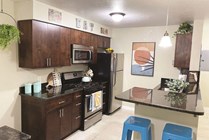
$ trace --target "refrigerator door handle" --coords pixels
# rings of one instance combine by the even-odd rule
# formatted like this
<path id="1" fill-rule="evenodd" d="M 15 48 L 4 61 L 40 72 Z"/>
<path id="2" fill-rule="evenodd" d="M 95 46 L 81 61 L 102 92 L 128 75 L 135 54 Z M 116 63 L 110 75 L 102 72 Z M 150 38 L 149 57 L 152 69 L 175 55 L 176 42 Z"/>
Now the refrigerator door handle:
<path id="1" fill-rule="evenodd" d="M 113 62 L 113 71 L 114 76 L 113 79 L 114 77 L 113 81 L 114 79 L 113 86 L 117 85 L 116 84 L 116 74 L 117 62 L 117 58 L 115 54 L 113 58 L 114 59 Z"/>

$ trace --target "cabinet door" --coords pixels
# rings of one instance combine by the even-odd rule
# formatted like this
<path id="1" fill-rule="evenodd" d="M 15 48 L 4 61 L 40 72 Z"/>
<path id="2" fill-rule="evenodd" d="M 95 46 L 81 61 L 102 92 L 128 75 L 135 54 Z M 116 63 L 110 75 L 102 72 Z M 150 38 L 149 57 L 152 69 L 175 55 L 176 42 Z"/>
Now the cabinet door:
<path id="1" fill-rule="evenodd" d="M 47 65 L 47 58 L 49 55 L 47 41 L 47 24 L 42 22 L 36 21 L 32 21 L 33 25 L 32 24 L 33 28 L 32 33 L 33 39 L 32 37 L 33 46 L 32 44 L 33 50 L 32 48 L 33 63 L 33 67 L 37 68 L 42 67 L 46 67 Z"/>
<path id="2" fill-rule="evenodd" d="M 90 36 L 90 46 L 93 46 L 94 50 L 93 55 L 93 63 L 96 64 L 97 60 L 97 36 L 92 34 Z"/>
<path id="3" fill-rule="evenodd" d="M 181 35 L 177 35 L 176 38 L 176 43 L 175 54 L 174 67 L 183 68 L 189 68 L 190 62 L 191 49 L 192 39 L 192 33 L 188 33 L 190 34 Z"/>
<path id="4" fill-rule="evenodd" d="M 81 42 L 82 40 L 81 45 L 87 46 L 90 46 L 90 34 L 85 32 L 81 32 L 82 36 Z"/>
<path id="5" fill-rule="evenodd" d="M 71 122 L 72 118 L 72 104 L 69 104 L 62 108 L 62 112 L 61 123 L 61 138 L 63 138 L 70 134 L 72 131 L 72 120 Z"/>
<path id="6" fill-rule="evenodd" d="M 60 138 L 60 132 L 61 118 L 60 120 L 61 116 L 61 109 L 57 109 L 53 110 L 47 113 L 46 118 L 46 140 L 59 140 Z"/>
<path id="7" fill-rule="evenodd" d="M 109 48 L 110 46 L 110 38 L 106 37 L 98 36 L 97 39 L 97 46 L 101 48 Z"/>
<path id="8" fill-rule="evenodd" d="M 69 28 L 61 27 L 61 33 L 60 38 L 61 42 L 60 49 L 60 65 L 63 66 L 69 66 L 70 64 L 70 54 L 71 40 L 70 42 L 71 30 Z"/>
<path id="9" fill-rule="evenodd" d="M 52 24 L 48 24 L 47 29 L 47 44 L 48 46 L 47 50 L 48 50 L 50 55 L 48 57 L 48 66 L 51 67 L 60 66 L 60 43 L 61 45 L 60 38 L 60 27 Z"/>
<path id="10" fill-rule="evenodd" d="M 71 31 L 71 40 L 72 44 L 81 44 L 81 42 L 82 36 L 81 31 L 80 31 L 73 29 Z"/>

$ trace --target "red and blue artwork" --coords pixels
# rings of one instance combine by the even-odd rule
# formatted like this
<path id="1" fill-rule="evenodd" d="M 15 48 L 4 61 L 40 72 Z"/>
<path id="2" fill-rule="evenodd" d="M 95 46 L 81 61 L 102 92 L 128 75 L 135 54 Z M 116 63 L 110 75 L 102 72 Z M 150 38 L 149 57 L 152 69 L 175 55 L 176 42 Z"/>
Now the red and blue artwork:
<path id="1" fill-rule="evenodd" d="M 133 42 L 132 49 L 132 61 L 131 70 L 131 74 L 136 75 L 149 76 L 153 76 L 154 72 L 154 68 L 155 50 L 155 42 Z"/>

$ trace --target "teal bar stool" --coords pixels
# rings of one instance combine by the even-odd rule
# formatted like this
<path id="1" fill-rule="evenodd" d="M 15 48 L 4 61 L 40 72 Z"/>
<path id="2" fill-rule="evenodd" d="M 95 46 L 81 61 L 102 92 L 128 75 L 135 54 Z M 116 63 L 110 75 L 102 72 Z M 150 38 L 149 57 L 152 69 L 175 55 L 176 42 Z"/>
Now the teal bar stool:
<path id="1" fill-rule="evenodd" d="M 123 127 L 122 140 L 131 140 L 132 135 L 132 131 L 136 131 L 140 133 L 141 135 L 142 140 L 151 140 L 151 121 L 148 119 L 132 116 L 130 116 L 124 123 Z"/>
<path id="2" fill-rule="evenodd" d="M 162 140 L 192 140 L 192 129 L 188 127 L 178 125 L 174 124 L 167 123 L 164 128 L 163 133 Z"/>

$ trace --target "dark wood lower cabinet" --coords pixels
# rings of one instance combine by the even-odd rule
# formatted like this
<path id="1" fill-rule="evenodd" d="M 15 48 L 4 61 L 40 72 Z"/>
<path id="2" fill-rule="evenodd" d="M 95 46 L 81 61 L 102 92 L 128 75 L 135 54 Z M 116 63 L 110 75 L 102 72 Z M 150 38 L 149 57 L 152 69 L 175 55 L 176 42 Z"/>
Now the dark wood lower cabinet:
<path id="1" fill-rule="evenodd" d="M 64 138 L 80 128 L 81 124 L 82 109 L 82 105 L 81 92 L 76 92 L 74 93 L 73 93 L 62 96 L 49 99 L 43 99 L 36 97 L 21 94 L 21 98 L 22 118 L 22 131 L 30 135 L 32 140 L 59 140 Z"/>

